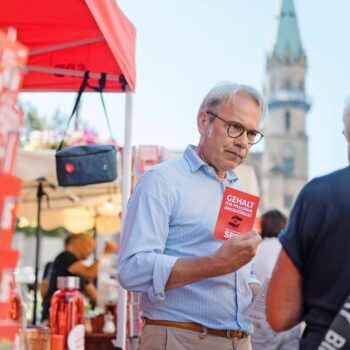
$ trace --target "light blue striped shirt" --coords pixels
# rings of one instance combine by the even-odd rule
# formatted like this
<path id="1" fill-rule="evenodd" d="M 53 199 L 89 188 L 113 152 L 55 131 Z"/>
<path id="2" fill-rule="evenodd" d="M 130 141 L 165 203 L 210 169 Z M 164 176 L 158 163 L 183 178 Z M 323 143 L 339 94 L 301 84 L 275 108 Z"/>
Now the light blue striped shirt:
<path id="1" fill-rule="evenodd" d="M 239 188 L 237 177 L 233 171 L 228 172 L 225 180 L 220 183 L 213 168 L 207 165 L 197 154 L 194 146 L 188 146 L 182 158 L 161 163 L 147 171 L 137 185 L 129 201 L 122 236 L 118 269 L 119 280 L 125 289 L 141 293 L 141 308 L 143 316 L 152 319 L 199 323 L 209 328 L 245 330 L 252 333 L 252 323 L 246 318 L 245 313 L 252 300 L 252 295 L 248 283 L 258 282 L 249 263 L 234 273 L 207 279 L 178 288 L 165 291 L 165 286 L 169 277 L 171 270 L 178 258 L 196 258 L 210 255 L 216 252 L 223 242 L 212 237 L 225 186 Z"/>

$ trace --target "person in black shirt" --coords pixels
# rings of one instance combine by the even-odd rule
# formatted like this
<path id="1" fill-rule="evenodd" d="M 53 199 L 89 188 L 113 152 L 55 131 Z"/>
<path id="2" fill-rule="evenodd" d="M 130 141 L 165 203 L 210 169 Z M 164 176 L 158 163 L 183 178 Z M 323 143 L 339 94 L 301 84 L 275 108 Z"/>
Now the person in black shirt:
<path id="1" fill-rule="evenodd" d="M 75 276 L 80 277 L 80 290 L 89 297 L 90 301 L 94 303 L 96 302 L 96 289 L 93 283 L 88 280 L 96 279 L 97 275 L 98 264 L 96 260 L 91 266 L 84 265 L 81 261 L 87 258 L 94 250 L 94 238 L 85 234 L 72 234 L 67 245 L 66 249 L 57 256 L 53 263 L 47 293 L 43 300 L 42 322 L 43 322 L 49 318 L 49 312 L 52 295 L 54 294 L 57 289 L 57 277 L 62 276 Z"/>
<path id="2" fill-rule="evenodd" d="M 280 240 L 283 247 L 273 274 L 267 296 L 267 319 L 274 331 L 281 331 L 290 328 L 297 323 L 304 320 L 306 325 L 300 344 L 300 350 L 310 350 L 318 348 L 330 325 L 350 293 L 349 273 L 350 269 L 350 214 L 350 166 L 332 173 L 312 180 L 302 190 L 293 208 L 285 230 L 281 232 Z M 350 98 L 346 104 L 343 116 L 344 128 L 343 132 L 348 144 L 348 159 L 350 164 Z M 346 341 L 341 348 L 339 343 L 326 349 L 350 349 L 350 341 Z"/>
<path id="3" fill-rule="evenodd" d="M 41 278 L 41 280 L 39 288 L 42 298 L 44 298 L 47 292 L 49 282 L 52 270 L 53 265 L 53 261 L 50 261 L 45 264 L 42 280 Z M 75 236 L 75 234 L 70 234 L 65 238 L 64 243 L 64 249 L 67 250 L 69 244 L 72 238 L 73 240 Z"/>

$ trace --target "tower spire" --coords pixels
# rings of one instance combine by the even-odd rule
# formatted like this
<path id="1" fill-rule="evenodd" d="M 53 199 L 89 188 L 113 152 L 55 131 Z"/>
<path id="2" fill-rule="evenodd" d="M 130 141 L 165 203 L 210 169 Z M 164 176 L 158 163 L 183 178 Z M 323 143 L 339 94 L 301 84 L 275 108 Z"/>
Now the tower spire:
<path id="1" fill-rule="evenodd" d="M 290 55 L 292 59 L 297 60 L 301 56 L 303 52 L 299 31 L 298 23 L 295 11 L 293 0 L 278 0 L 277 7 L 277 12 L 271 53 L 276 59 L 281 60 L 287 55 Z"/>

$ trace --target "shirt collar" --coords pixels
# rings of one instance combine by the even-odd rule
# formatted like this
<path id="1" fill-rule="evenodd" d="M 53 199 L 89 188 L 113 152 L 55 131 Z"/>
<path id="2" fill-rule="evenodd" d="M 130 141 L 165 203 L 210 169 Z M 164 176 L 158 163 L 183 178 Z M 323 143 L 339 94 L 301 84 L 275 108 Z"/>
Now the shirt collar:
<path id="1" fill-rule="evenodd" d="M 211 167 L 200 158 L 196 151 L 196 146 L 192 145 L 188 145 L 185 151 L 183 156 L 186 161 L 187 161 L 190 167 L 192 173 L 196 172 L 197 171 L 202 167 L 206 169 L 211 168 L 212 170 L 212 167 Z M 234 170 L 231 169 L 226 172 L 226 176 L 225 180 L 229 181 L 233 182 L 232 181 L 236 182 L 238 179 L 238 177 L 234 171 Z"/>

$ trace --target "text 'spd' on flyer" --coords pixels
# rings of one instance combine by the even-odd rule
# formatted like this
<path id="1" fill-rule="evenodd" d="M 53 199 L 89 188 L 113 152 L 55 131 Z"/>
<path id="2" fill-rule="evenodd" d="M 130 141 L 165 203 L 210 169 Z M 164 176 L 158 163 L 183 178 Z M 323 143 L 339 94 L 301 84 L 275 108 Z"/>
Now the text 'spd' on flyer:
<path id="1" fill-rule="evenodd" d="M 225 189 L 214 233 L 214 237 L 222 240 L 226 240 L 234 235 L 244 233 L 252 230 L 253 228 L 259 202 L 259 197 L 238 190 L 227 186 Z"/>

